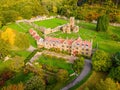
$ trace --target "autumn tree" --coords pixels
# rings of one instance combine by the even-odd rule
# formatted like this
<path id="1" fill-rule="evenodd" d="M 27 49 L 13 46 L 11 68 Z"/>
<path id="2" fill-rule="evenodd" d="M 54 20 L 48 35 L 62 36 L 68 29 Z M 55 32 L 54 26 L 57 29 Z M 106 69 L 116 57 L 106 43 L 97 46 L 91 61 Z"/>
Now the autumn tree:
<path id="1" fill-rule="evenodd" d="M 15 35 L 16 37 L 15 31 L 10 28 L 7 28 L 3 33 L 2 31 L 1 38 L 2 39 L 7 42 L 11 45 L 13 46 L 15 41 Z"/>
<path id="2" fill-rule="evenodd" d="M 15 40 L 15 44 L 14 45 L 20 49 L 25 49 L 29 48 L 30 42 L 29 44 L 29 40 L 26 34 L 17 32 L 16 35 Z"/>
<path id="3" fill-rule="evenodd" d="M 110 55 L 107 53 L 103 51 L 99 50 L 98 50 L 93 54 L 92 61 L 93 69 L 96 71 L 108 71 L 108 69 L 112 66 L 112 62 L 110 58 Z"/>
<path id="4" fill-rule="evenodd" d="M 57 79 L 59 82 L 66 81 L 68 79 L 68 75 L 69 75 L 67 70 L 61 69 L 60 69 L 57 74 Z"/>
<path id="5" fill-rule="evenodd" d="M 76 73 L 80 73 L 84 66 L 85 62 L 83 57 L 80 57 L 80 58 L 74 61 L 73 68 L 74 69 Z"/>
<path id="6" fill-rule="evenodd" d="M 25 85 L 25 90 L 45 90 L 45 82 L 38 76 L 33 76 L 33 77 L 29 79 Z"/>
<path id="7" fill-rule="evenodd" d="M 97 83 L 96 88 L 96 90 L 119 90 L 116 83 L 110 78 L 108 78 L 105 80 L 101 79 L 99 83 Z"/>
<path id="8" fill-rule="evenodd" d="M 16 56 L 10 60 L 13 61 L 9 64 L 11 65 L 9 66 L 12 71 L 19 72 L 24 65 L 24 58 L 17 56 Z"/>
<path id="9" fill-rule="evenodd" d="M 20 82 L 19 84 L 13 84 L 12 86 L 12 84 L 8 86 L 3 87 L 2 90 L 24 90 L 24 86 L 23 83 Z"/>
<path id="10" fill-rule="evenodd" d="M 9 49 L 9 44 L 3 40 L 1 38 L 0 41 L 0 59 L 4 59 L 6 56 L 10 54 Z"/>

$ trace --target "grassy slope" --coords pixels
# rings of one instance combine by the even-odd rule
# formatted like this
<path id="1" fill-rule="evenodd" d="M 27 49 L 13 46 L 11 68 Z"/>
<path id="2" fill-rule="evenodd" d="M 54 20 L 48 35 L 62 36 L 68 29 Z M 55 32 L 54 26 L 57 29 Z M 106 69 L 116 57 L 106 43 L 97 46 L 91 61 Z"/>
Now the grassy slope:
<path id="1" fill-rule="evenodd" d="M 66 24 L 67 22 L 67 21 L 57 18 L 53 18 L 55 19 L 52 19 L 40 21 L 35 22 L 35 24 L 40 25 L 38 26 L 43 26 L 47 28 L 54 28 L 60 25 Z"/>
<path id="2" fill-rule="evenodd" d="M 57 58 L 51 57 L 53 58 L 46 56 L 40 56 L 39 60 L 37 61 L 43 64 L 49 65 L 54 67 L 54 66 L 58 68 L 65 69 L 70 73 L 73 73 L 73 70 L 71 68 L 71 64 L 67 63 L 66 62 L 65 60 Z"/>
<path id="3" fill-rule="evenodd" d="M 113 53 L 119 51 L 120 49 L 120 44 L 117 42 L 110 39 L 109 33 L 101 32 L 97 32 L 95 31 L 96 25 L 94 24 L 84 22 L 80 22 L 79 27 L 80 25 L 80 29 L 78 33 L 74 33 L 68 34 L 60 32 L 60 31 L 49 35 L 52 36 L 65 38 L 69 37 L 67 38 L 77 38 L 79 35 L 82 39 L 87 40 L 93 40 L 93 45 L 94 49 L 96 47 L 96 43 L 98 43 L 98 48 L 107 52 Z M 109 28 L 109 32 L 111 32 L 115 34 L 119 35 L 120 38 L 120 27 L 116 27 L 110 26 Z"/>
<path id="4" fill-rule="evenodd" d="M 93 72 L 89 79 L 82 85 L 78 88 L 76 89 L 79 90 L 84 90 L 87 86 L 90 90 L 94 90 L 96 83 L 100 81 L 100 79 L 102 79 L 106 78 L 107 75 L 105 73 L 101 72 Z"/>

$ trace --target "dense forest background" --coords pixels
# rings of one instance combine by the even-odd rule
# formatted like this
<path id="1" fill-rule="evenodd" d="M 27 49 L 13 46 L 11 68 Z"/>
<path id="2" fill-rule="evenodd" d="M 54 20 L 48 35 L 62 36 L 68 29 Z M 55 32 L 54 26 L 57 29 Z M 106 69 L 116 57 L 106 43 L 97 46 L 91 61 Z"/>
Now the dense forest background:
<path id="1" fill-rule="evenodd" d="M 101 15 L 107 11 L 111 12 L 109 14 L 111 18 L 110 19 L 111 22 L 115 22 L 120 23 L 120 1 L 118 0 L 0 0 L 0 26 L 2 26 L 9 22 L 14 22 L 15 20 L 26 19 L 30 19 L 32 17 L 39 15 L 58 15 L 56 14 L 63 15 L 68 17 L 73 16 L 75 16 L 77 19 L 90 21 L 95 20 Z M 79 7 L 78 5 L 79 3 Z"/>

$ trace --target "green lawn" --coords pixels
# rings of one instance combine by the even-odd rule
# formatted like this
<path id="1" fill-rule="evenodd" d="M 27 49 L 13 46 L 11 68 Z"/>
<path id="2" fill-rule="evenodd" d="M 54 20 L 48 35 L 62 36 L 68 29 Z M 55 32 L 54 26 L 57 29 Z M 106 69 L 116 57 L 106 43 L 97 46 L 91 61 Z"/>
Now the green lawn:
<path id="1" fill-rule="evenodd" d="M 0 73 L 4 71 L 6 69 L 8 69 L 11 64 L 11 60 L 9 60 L 5 62 L 4 62 L 0 60 Z"/>
<path id="2" fill-rule="evenodd" d="M 61 31 L 50 34 L 49 35 L 49 36 L 53 36 L 58 38 L 62 37 L 60 38 L 73 38 L 75 39 L 80 36 L 82 39 L 87 40 L 93 40 L 93 48 L 95 48 L 97 43 L 98 43 L 98 48 L 105 51 L 110 53 L 114 53 L 120 50 L 120 43 L 119 43 L 116 41 L 114 41 L 110 39 L 110 34 L 108 33 L 113 33 L 118 35 L 120 39 L 120 27 L 116 27 L 110 26 L 109 28 L 109 32 L 97 32 L 95 31 L 96 25 L 91 23 L 84 22 L 80 22 L 79 27 L 80 25 L 80 29 L 78 33 L 73 33 L 69 34 L 63 33 Z"/>
<path id="3" fill-rule="evenodd" d="M 38 61 L 39 63 L 48 65 L 59 68 L 60 69 L 66 69 L 69 73 L 73 73 L 72 66 L 72 64 L 68 63 L 66 63 L 66 61 L 62 59 L 54 57 L 52 57 L 43 55 L 41 56 L 40 57 Z"/>
<path id="4" fill-rule="evenodd" d="M 21 51 L 13 51 L 15 54 L 16 55 L 20 56 L 25 58 L 28 57 L 31 52 L 23 50 Z"/>
<path id="5" fill-rule="evenodd" d="M 62 19 L 57 18 L 46 20 L 33 22 L 36 24 L 40 26 L 43 26 L 47 28 L 54 28 L 60 25 L 66 24 L 67 22 L 67 21 Z"/>

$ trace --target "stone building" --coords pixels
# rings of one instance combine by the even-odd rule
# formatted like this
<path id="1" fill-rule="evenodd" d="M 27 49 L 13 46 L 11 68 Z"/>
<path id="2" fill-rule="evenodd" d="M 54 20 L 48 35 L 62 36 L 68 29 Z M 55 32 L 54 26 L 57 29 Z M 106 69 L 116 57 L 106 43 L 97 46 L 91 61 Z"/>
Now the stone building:
<path id="1" fill-rule="evenodd" d="M 58 49 L 61 51 L 66 51 L 70 53 L 72 54 L 70 55 L 77 55 L 81 54 L 79 55 L 91 56 L 92 52 L 92 42 L 90 41 L 83 40 L 79 37 L 80 38 L 73 40 L 75 39 L 64 39 L 58 38 L 46 37 L 44 40 L 43 44 L 44 43 L 43 47 L 44 45 L 44 48 L 49 49 L 53 48 Z"/>
<path id="2" fill-rule="evenodd" d="M 75 55 L 73 56 L 80 55 L 91 56 L 92 52 L 92 41 L 83 40 L 79 37 L 78 39 L 65 39 L 57 38 L 49 37 L 45 37 L 44 39 L 40 37 L 37 33 L 37 32 L 32 29 L 30 29 L 29 32 L 33 38 L 37 41 L 38 48 L 42 48 L 43 47 L 47 49 L 52 49 L 50 48 L 59 49 L 61 51 L 65 51 L 69 53 L 71 53 L 71 55 Z"/>
<path id="3" fill-rule="evenodd" d="M 62 31 L 65 33 L 68 33 L 75 32 L 75 33 L 79 31 L 79 26 L 77 26 L 75 25 L 75 21 L 74 17 L 70 17 L 70 23 L 66 24 L 62 27 Z"/>

